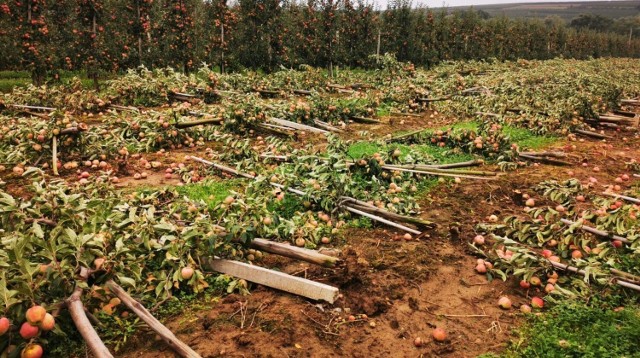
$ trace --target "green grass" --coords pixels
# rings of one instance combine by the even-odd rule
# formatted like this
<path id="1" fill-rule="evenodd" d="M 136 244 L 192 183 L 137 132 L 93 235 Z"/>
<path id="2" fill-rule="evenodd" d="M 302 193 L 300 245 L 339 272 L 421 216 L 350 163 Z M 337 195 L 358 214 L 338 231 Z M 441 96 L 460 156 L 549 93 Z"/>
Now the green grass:
<path id="1" fill-rule="evenodd" d="M 512 142 L 518 144 L 519 147 L 525 149 L 532 149 L 534 150 L 542 148 L 552 144 L 558 140 L 558 137 L 548 136 L 540 136 L 535 134 L 531 131 L 527 129 L 523 128 L 519 128 L 510 126 L 503 126 L 503 133 L 509 136 Z"/>
<path id="2" fill-rule="evenodd" d="M 0 78 L 1 80 L 8 79 L 22 79 L 31 80 L 31 76 L 29 72 L 25 71 L 0 71 Z"/>
<path id="3" fill-rule="evenodd" d="M 627 357 L 640 357 L 640 351 L 637 346 L 640 341 L 640 309 L 629 306 L 618 312 L 603 309 L 576 302 L 565 302 L 553 308 L 545 314 L 540 316 L 532 315 L 527 323 L 519 331 L 520 339 L 512 343 L 512 346 L 501 356 L 506 357 Z"/>
<path id="4" fill-rule="evenodd" d="M 372 155 L 377 152 L 379 152 L 384 149 L 377 144 L 372 142 L 366 141 L 362 141 L 351 144 L 348 150 L 348 155 L 351 157 L 356 159 L 364 157 L 368 157 Z"/>
<path id="5" fill-rule="evenodd" d="M 465 153 L 456 153 L 449 148 L 443 148 L 428 144 L 420 145 L 391 144 L 382 146 L 373 142 L 361 141 L 352 144 L 349 148 L 348 155 L 356 159 L 373 156 L 372 155 L 377 152 L 381 153 L 389 151 L 396 148 L 402 152 L 401 159 L 408 154 L 412 148 L 415 150 L 433 157 L 437 162 L 442 164 L 466 161 L 470 160 L 474 158 L 471 154 Z"/>
<path id="6" fill-rule="evenodd" d="M 16 87 L 25 87 L 31 83 L 31 74 L 26 71 L 0 71 L 0 93 L 6 93 L 10 92 Z M 79 77 L 84 88 L 89 89 L 93 89 L 93 80 L 86 77 L 86 73 L 80 72 L 75 72 L 63 71 L 60 73 L 63 83 L 68 83 L 73 77 Z"/>
<path id="7" fill-rule="evenodd" d="M 435 159 L 441 164 L 454 163 L 472 160 L 474 156 L 468 153 L 461 152 L 457 153 L 450 148 L 444 148 L 433 145 L 417 145 L 413 147 L 421 152 L 429 155 Z"/>
<path id="8" fill-rule="evenodd" d="M 198 183 L 185 185 L 177 188 L 179 193 L 186 196 L 191 199 L 196 201 L 201 200 L 205 202 L 211 209 L 220 203 L 229 195 L 240 188 L 242 180 L 238 179 L 230 179 L 232 180 L 218 181 L 213 181 L 211 180 Z"/>
<path id="9" fill-rule="evenodd" d="M 539 18 L 543 19 L 552 16 L 557 16 L 566 21 L 570 21 L 574 18 L 581 14 L 588 13 L 595 14 L 614 19 L 633 16 L 638 14 L 639 10 L 637 1 L 625 0 L 627 1 L 578 1 L 570 3 L 545 3 L 543 0 L 536 3 L 527 4 L 514 1 L 508 4 L 474 5 L 474 9 L 485 11 L 492 17 L 506 16 L 512 18 Z"/>
<path id="10" fill-rule="evenodd" d="M 367 141 L 352 143 L 348 150 L 348 154 L 355 159 L 366 157 L 370 157 L 377 152 L 381 153 L 390 151 L 396 149 L 400 149 L 401 153 L 401 160 L 410 153 L 411 149 L 420 153 L 425 154 L 432 158 L 441 164 L 461 162 L 474 159 L 473 155 L 466 153 L 457 153 L 449 148 L 443 148 L 436 146 L 427 144 L 421 145 L 413 145 L 397 144 L 381 145 Z M 417 186 L 419 191 L 415 194 L 417 198 L 423 196 L 440 184 L 439 178 L 432 177 L 422 179 Z"/>
<path id="11" fill-rule="evenodd" d="M 0 92 L 6 92 L 4 93 L 10 92 L 16 87 L 25 87 L 29 84 L 31 83 L 31 79 L 15 78 L 0 78 Z"/>

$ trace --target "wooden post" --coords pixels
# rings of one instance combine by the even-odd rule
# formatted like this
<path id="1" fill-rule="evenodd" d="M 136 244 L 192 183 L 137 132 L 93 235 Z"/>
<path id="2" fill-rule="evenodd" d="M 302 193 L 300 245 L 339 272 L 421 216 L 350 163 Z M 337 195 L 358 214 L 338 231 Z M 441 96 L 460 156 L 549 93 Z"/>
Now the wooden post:
<path id="1" fill-rule="evenodd" d="M 139 64 L 141 67 L 143 63 L 142 58 L 142 34 L 138 32 L 138 48 Z M 137 17 L 137 21 L 141 23 L 141 15 L 140 0 L 136 0 Z"/>
<path id="2" fill-rule="evenodd" d="M 552 266 L 558 269 L 575 273 L 585 277 L 587 276 L 587 272 L 583 270 L 576 267 L 571 266 L 557 262 L 549 261 Z M 613 278 L 612 282 L 620 286 L 635 290 L 640 292 L 640 286 L 630 282 L 626 281 L 622 278 Z"/>
<path id="3" fill-rule="evenodd" d="M 59 176 L 57 165 L 58 162 L 57 157 L 57 136 L 53 136 L 52 143 L 52 162 L 53 172 L 55 176 Z"/>
<path id="4" fill-rule="evenodd" d="M 244 178 L 256 180 L 257 177 L 250 174 L 241 172 L 229 167 L 223 165 L 208 161 L 198 157 L 190 156 L 190 159 L 215 168 L 225 172 L 233 174 L 237 176 L 244 177 Z M 288 187 L 286 190 L 290 192 L 305 197 L 306 193 L 300 190 L 294 188 Z M 285 189 L 283 185 L 276 183 L 270 183 L 271 185 L 280 189 Z"/>
<path id="5" fill-rule="evenodd" d="M 468 175 L 451 173 L 439 171 L 432 171 L 428 169 L 418 170 L 408 169 L 387 165 L 383 165 L 382 168 L 386 170 L 395 171 L 406 172 L 418 174 L 437 176 L 454 177 L 464 178 L 468 179 L 487 180 L 495 180 L 495 177 L 488 177 Z"/>
<path id="6" fill-rule="evenodd" d="M 97 64 L 94 62 L 97 61 L 96 51 L 95 47 L 96 47 L 95 41 L 96 43 L 97 33 L 97 18 L 96 11 L 97 10 L 93 9 L 92 28 L 93 37 L 92 40 L 92 45 L 93 49 L 92 54 L 94 58 L 93 69 L 91 70 L 93 82 L 95 90 L 99 90 L 98 76 L 97 69 Z"/>
<path id="7" fill-rule="evenodd" d="M 337 133 L 343 132 L 342 130 L 318 119 L 315 119 L 313 120 L 315 125 L 323 129 L 334 132 L 339 132 Z"/>
<path id="8" fill-rule="evenodd" d="M 598 236 L 607 238 L 613 240 L 618 240 L 624 243 L 629 243 L 629 239 L 616 235 L 603 231 L 585 225 L 581 225 L 577 227 L 582 230 Z M 561 222 L 568 226 L 574 225 L 578 223 L 565 219 L 561 219 Z"/>
<path id="9" fill-rule="evenodd" d="M 343 208 L 353 213 L 370 218 L 371 219 L 382 223 L 402 230 L 416 235 L 421 235 L 422 232 L 396 223 L 385 219 L 351 207 L 344 205 Z"/>
<path id="10" fill-rule="evenodd" d="M 640 285 L 635 285 L 635 284 L 624 281 L 619 280 L 621 279 L 616 279 L 615 281 L 618 285 L 640 292 Z"/>
<path id="11" fill-rule="evenodd" d="M 376 59 L 376 64 L 380 63 L 379 62 L 380 51 L 381 43 L 381 29 L 378 30 L 377 41 Z"/>
<path id="12" fill-rule="evenodd" d="M 384 123 L 378 120 L 371 118 L 356 116 L 352 116 L 349 118 L 355 122 L 370 124 L 384 124 Z"/>
<path id="13" fill-rule="evenodd" d="M 99 358 L 113 358 L 113 357 L 100 338 L 87 317 L 81 298 L 83 290 L 81 286 L 77 285 L 73 293 L 66 301 L 66 303 L 72 319 L 76 327 L 82 336 L 94 357 Z M 87 268 L 81 267 L 79 279 L 81 281 L 85 281 L 88 279 L 90 272 Z"/>
<path id="14" fill-rule="evenodd" d="M 176 123 L 175 122 L 174 127 L 181 129 L 192 127 L 200 125 L 208 125 L 213 124 L 218 125 L 222 124 L 223 120 L 222 118 L 211 118 L 209 119 L 204 119 L 187 122 Z"/>
<path id="15" fill-rule="evenodd" d="M 322 129 L 290 121 L 278 118 L 272 117 L 268 119 L 268 120 L 277 124 L 299 130 L 308 131 L 315 133 L 319 133 L 324 134 L 329 133 L 329 131 Z"/>
<path id="16" fill-rule="evenodd" d="M 339 259 L 338 258 L 322 254 L 316 251 L 272 241 L 259 238 L 255 238 L 251 242 L 250 246 L 255 249 L 303 261 L 327 267 L 333 267 Z"/>
<path id="17" fill-rule="evenodd" d="M 314 300 L 323 300 L 330 303 L 334 303 L 338 296 L 339 290 L 334 287 L 321 283 L 280 272 L 236 261 L 222 259 L 215 257 L 204 258 L 200 258 L 203 266 L 212 270 L 242 279 L 276 289 L 308 298 Z"/>
<path id="18" fill-rule="evenodd" d="M 473 166 L 479 166 L 485 163 L 484 162 L 484 161 L 480 159 L 476 159 L 465 162 L 462 162 L 446 164 L 434 165 L 431 167 L 442 169 L 447 169 L 464 167 Z"/>
<path id="19" fill-rule="evenodd" d="M 141 319 L 154 331 L 180 356 L 186 358 L 201 358 L 201 356 L 186 344 L 180 340 L 165 326 L 154 317 L 144 306 L 134 299 L 120 286 L 112 280 L 106 281 L 106 287 L 113 293 L 132 311 Z"/>
<path id="20" fill-rule="evenodd" d="M 640 277 L 615 269 L 610 269 L 610 272 L 615 275 L 623 277 L 626 280 L 630 282 L 640 282 Z"/>
<path id="21" fill-rule="evenodd" d="M 224 59 L 224 14 L 222 15 L 221 28 L 221 49 L 220 68 L 221 74 L 225 74 Z"/>
<path id="22" fill-rule="evenodd" d="M 599 139 L 613 139 L 613 137 L 606 135 L 590 131 L 585 130 L 575 129 L 574 132 L 580 134 L 592 137 Z"/>
<path id="23" fill-rule="evenodd" d="M 635 198 L 623 195 L 616 194 L 614 193 L 604 192 L 601 194 L 608 196 L 616 198 L 619 198 L 636 204 L 640 204 L 640 199 Z"/>
<path id="24" fill-rule="evenodd" d="M 573 164 L 572 163 L 565 161 L 554 159 L 546 158 L 542 156 L 538 156 L 520 153 L 519 157 L 533 161 L 537 161 L 546 164 L 565 166 L 569 166 Z"/>

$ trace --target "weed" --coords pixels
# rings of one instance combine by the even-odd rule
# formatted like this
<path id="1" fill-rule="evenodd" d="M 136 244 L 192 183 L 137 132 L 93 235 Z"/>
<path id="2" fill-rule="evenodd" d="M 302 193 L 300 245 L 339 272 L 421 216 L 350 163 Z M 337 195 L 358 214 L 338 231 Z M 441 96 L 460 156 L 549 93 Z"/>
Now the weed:
<path id="1" fill-rule="evenodd" d="M 348 155 L 355 159 L 372 156 L 375 153 L 381 151 L 381 146 L 373 142 L 367 141 L 361 141 L 352 144 L 348 150 Z"/>
<path id="2" fill-rule="evenodd" d="M 179 193 L 186 196 L 191 199 L 197 201 L 201 200 L 207 203 L 208 207 L 212 209 L 223 201 L 225 197 L 231 194 L 231 192 L 240 188 L 242 180 L 238 179 L 230 179 L 232 180 L 216 181 L 206 181 L 198 183 L 185 185 L 177 188 Z"/>
<path id="3" fill-rule="evenodd" d="M 547 135 L 543 136 L 537 135 L 530 130 L 525 128 L 512 127 L 507 125 L 503 127 L 503 133 L 509 137 L 513 143 L 517 144 L 521 148 L 531 149 L 533 150 L 540 149 L 549 145 L 557 141 L 559 139 L 556 137 Z"/>
<path id="4" fill-rule="evenodd" d="M 303 204 L 299 197 L 292 195 L 285 195 L 283 200 L 279 202 L 275 201 L 271 201 L 266 208 L 271 212 L 275 213 L 279 216 L 285 219 L 290 219 L 294 217 L 297 212 L 301 212 L 305 211 Z"/>
<path id="5" fill-rule="evenodd" d="M 506 357 L 640 357 L 637 345 L 640 340 L 640 310 L 631 306 L 618 311 L 606 310 L 595 305 L 575 302 L 565 302 L 553 308 L 547 313 L 541 316 L 531 316 L 523 328 L 519 330 L 520 338 L 502 355 Z"/>

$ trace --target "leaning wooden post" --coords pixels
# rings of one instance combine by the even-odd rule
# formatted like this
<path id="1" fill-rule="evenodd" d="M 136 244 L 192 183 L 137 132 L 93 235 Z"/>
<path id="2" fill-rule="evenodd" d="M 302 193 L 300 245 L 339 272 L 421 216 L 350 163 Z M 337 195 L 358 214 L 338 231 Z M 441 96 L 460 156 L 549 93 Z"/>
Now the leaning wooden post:
<path id="1" fill-rule="evenodd" d="M 221 16 L 223 17 L 221 23 L 221 51 L 220 66 L 220 70 L 221 74 L 225 74 L 224 59 L 224 14 Z"/>
<path id="2" fill-rule="evenodd" d="M 314 300 L 322 300 L 333 304 L 338 298 L 339 292 L 338 288 L 318 282 L 287 274 L 283 272 L 272 270 L 238 261 L 221 259 L 216 257 L 199 257 L 202 267 L 211 270 L 242 279 L 268 287 L 294 294 Z"/>
<path id="3" fill-rule="evenodd" d="M 421 235 L 422 232 L 396 223 L 385 219 L 354 208 L 346 205 L 341 206 L 346 210 L 351 212 L 362 216 L 367 217 L 373 220 L 402 230 L 416 235 Z"/>
<path id="4" fill-rule="evenodd" d="M 84 306 L 81 300 L 81 296 L 83 292 L 83 288 L 77 284 L 75 289 L 71 296 L 66 301 L 66 303 L 72 319 L 76 327 L 86 342 L 87 345 L 96 358 L 113 358 L 113 356 L 106 347 L 91 324 L 85 312 Z M 86 281 L 90 274 L 90 270 L 82 266 L 80 270 L 79 281 Z"/>
<path id="5" fill-rule="evenodd" d="M 627 244 L 631 243 L 627 238 L 596 229 L 585 225 L 581 224 L 577 228 L 586 232 L 611 240 L 617 240 Z M 565 219 L 560 219 L 561 222 L 568 226 L 576 225 L 578 223 Z"/>
<path id="6" fill-rule="evenodd" d="M 339 260 L 338 258 L 322 254 L 316 251 L 280 243 L 258 238 L 256 238 L 251 241 L 250 247 L 256 249 L 286 257 L 296 259 L 326 267 L 334 267 Z"/>
<path id="7" fill-rule="evenodd" d="M 57 165 L 58 162 L 57 157 L 57 136 L 53 136 L 52 143 L 52 160 L 53 172 L 55 176 L 59 176 Z"/>
<path id="8" fill-rule="evenodd" d="M 381 29 L 379 29 L 377 38 L 377 42 L 376 59 L 376 64 L 380 63 L 379 62 L 380 51 L 381 43 Z"/>
<path id="9" fill-rule="evenodd" d="M 134 299 L 120 286 L 112 280 L 108 280 L 106 285 L 122 302 L 148 325 L 153 330 L 178 354 L 182 357 L 189 358 L 201 358 L 201 356 L 186 344 L 178 339 L 169 329 L 160 322 L 141 304 Z"/>

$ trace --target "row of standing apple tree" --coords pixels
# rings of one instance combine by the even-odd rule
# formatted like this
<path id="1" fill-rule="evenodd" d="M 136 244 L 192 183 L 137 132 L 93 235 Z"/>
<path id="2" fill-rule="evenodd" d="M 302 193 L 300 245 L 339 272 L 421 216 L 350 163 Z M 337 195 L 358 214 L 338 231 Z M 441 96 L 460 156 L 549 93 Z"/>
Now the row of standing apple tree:
<path id="1" fill-rule="evenodd" d="M 609 56 L 634 57 L 640 55 L 640 41 L 630 36 L 613 33 L 571 28 L 561 21 L 488 18 L 475 10 L 455 11 L 414 8 L 410 0 L 392 1 L 385 10 L 379 10 L 371 3 L 361 0 L 329 0 L 311 1 L 304 4 L 279 0 L 241 0 L 233 5 L 223 1 L 179 0 L 149 1 L 99 0 L 67 0 L 57 1 L 35 0 L 18 1 L 2 0 L 0 4 L 0 25 L 3 30 L 0 40 L 0 69 L 30 70 L 35 83 L 40 83 L 62 70 L 87 70 L 91 79 L 101 74 L 144 65 L 148 67 L 174 67 L 188 72 L 204 62 L 230 70 L 245 68 L 277 69 L 282 65 L 289 67 L 304 64 L 332 69 L 336 66 L 367 66 L 369 56 L 376 53 L 395 53 L 399 60 L 429 66 L 445 60 L 494 58 L 501 59 L 545 59 L 559 56 L 577 58 Z"/>

